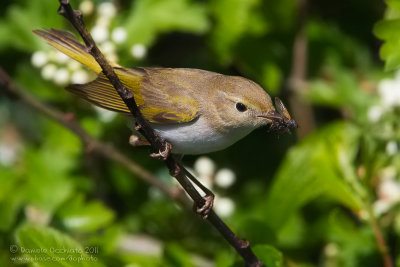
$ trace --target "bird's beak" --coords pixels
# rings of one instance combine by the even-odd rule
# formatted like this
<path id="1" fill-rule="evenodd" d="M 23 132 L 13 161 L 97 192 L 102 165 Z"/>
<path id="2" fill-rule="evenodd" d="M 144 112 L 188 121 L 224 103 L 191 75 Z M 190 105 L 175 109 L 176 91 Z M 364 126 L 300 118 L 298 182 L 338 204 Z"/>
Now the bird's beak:
<path id="1" fill-rule="evenodd" d="M 276 110 L 272 110 L 263 115 L 262 115 L 257 116 L 263 118 L 267 119 L 272 122 L 279 122 L 284 121 L 285 117 L 281 114 L 275 111 Z"/>

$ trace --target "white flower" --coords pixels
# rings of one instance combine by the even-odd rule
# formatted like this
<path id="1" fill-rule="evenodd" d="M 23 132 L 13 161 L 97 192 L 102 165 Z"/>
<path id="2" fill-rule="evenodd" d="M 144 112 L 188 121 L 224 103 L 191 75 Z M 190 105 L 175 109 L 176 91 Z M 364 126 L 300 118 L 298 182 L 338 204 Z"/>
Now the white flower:
<path id="1" fill-rule="evenodd" d="M 107 60 L 112 63 L 114 63 L 118 62 L 118 56 L 114 53 L 110 54 L 107 55 Z"/>
<path id="2" fill-rule="evenodd" d="M 51 80 L 54 76 L 57 70 L 56 66 L 53 64 L 48 64 L 44 66 L 41 72 L 42 77 L 48 80 Z"/>
<path id="3" fill-rule="evenodd" d="M 98 7 L 98 13 L 100 17 L 111 18 L 115 16 L 116 14 L 116 8 L 114 4 L 110 2 L 102 2 Z"/>
<path id="4" fill-rule="evenodd" d="M 210 158 L 206 157 L 202 156 L 204 157 L 199 157 L 196 161 L 194 165 L 194 169 L 199 175 L 200 176 L 213 176 L 215 169 L 216 168 L 214 163 Z"/>
<path id="5" fill-rule="evenodd" d="M 136 44 L 131 47 L 131 53 L 134 58 L 138 59 L 142 59 L 146 56 L 147 52 L 147 47 L 142 44 Z"/>
<path id="6" fill-rule="evenodd" d="M 121 27 L 116 27 L 112 32 L 112 40 L 117 43 L 122 43 L 126 40 L 127 34 L 125 29 Z"/>
<path id="7" fill-rule="evenodd" d="M 8 145 L 6 143 L 4 144 L 0 144 L 0 163 L 4 166 L 10 166 L 16 161 L 17 157 L 17 151 L 15 148 L 15 147 Z"/>
<path id="8" fill-rule="evenodd" d="M 142 235 L 136 235 L 124 234 L 119 240 L 117 244 L 117 249 L 123 253 L 137 254 L 144 255 L 153 255 L 157 257 L 161 257 L 163 250 L 163 243 L 157 240 L 150 236 Z M 138 264 L 130 264 L 129 267 L 138 266 L 143 266 Z"/>
<path id="9" fill-rule="evenodd" d="M 386 148 L 386 153 L 391 156 L 396 154 L 398 151 L 398 145 L 395 141 L 391 141 L 387 143 Z"/>
<path id="10" fill-rule="evenodd" d="M 381 81 L 378 85 L 378 91 L 381 97 L 382 101 L 384 105 L 389 107 L 398 106 L 400 105 L 400 77 L 397 73 L 397 77 L 394 79 L 385 79 Z"/>
<path id="11" fill-rule="evenodd" d="M 374 215 L 378 217 L 379 216 L 385 213 L 392 207 L 392 203 L 388 202 L 384 200 L 377 200 L 377 201 L 373 203 L 373 209 Z"/>
<path id="12" fill-rule="evenodd" d="M 101 25 L 96 25 L 96 26 L 92 28 L 91 33 L 94 40 L 96 42 L 100 43 L 106 41 L 108 38 L 108 29 L 105 27 Z"/>
<path id="13" fill-rule="evenodd" d="M 54 79 L 53 79 L 56 84 L 60 85 L 64 85 L 68 83 L 70 76 L 68 70 L 64 68 L 61 68 L 57 70 L 54 75 Z"/>
<path id="14" fill-rule="evenodd" d="M 56 63 L 65 64 L 70 58 L 68 56 L 61 52 L 57 50 L 55 54 L 54 61 L 55 59 Z"/>
<path id="15" fill-rule="evenodd" d="M 233 213 L 235 209 L 235 205 L 233 201 L 229 198 L 225 197 L 215 197 L 214 204 L 214 208 L 217 214 L 222 217 L 229 217 Z"/>
<path id="16" fill-rule="evenodd" d="M 392 179 L 384 179 L 380 185 L 379 184 L 378 192 L 379 198 L 387 202 L 391 203 L 395 203 L 400 201 L 400 184 L 396 181 Z"/>
<path id="17" fill-rule="evenodd" d="M 372 106 L 368 111 L 368 119 L 372 122 L 377 122 L 382 116 L 383 112 L 383 108 L 380 106 Z"/>
<path id="18" fill-rule="evenodd" d="M 32 65 L 39 68 L 43 66 L 47 63 L 48 59 L 48 57 L 46 53 L 42 51 L 37 51 L 32 54 L 31 61 Z"/>
<path id="19" fill-rule="evenodd" d="M 325 255 L 329 257 L 334 257 L 338 254 L 339 250 L 339 248 L 337 244 L 333 243 L 329 243 L 325 246 L 324 251 Z"/>
<path id="20" fill-rule="evenodd" d="M 71 71 L 75 71 L 80 69 L 81 68 L 81 64 L 75 60 L 72 60 L 72 59 L 68 61 L 67 64 L 67 68 Z"/>
<path id="21" fill-rule="evenodd" d="M 75 84 L 82 84 L 88 82 L 89 78 L 89 76 L 87 72 L 83 70 L 78 70 L 74 72 L 73 71 L 71 78 L 71 82 Z"/>
<path id="22" fill-rule="evenodd" d="M 83 13 L 81 14 L 87 15 L 92 13 L 94 9 L 94 3 L 91 1 L 86 0 L 82 2 L 81 2 L 79 6 L 79 10 Z"/>
<path id="23" fill-rule="evenodd" d="M 116 114 L 116 112 L 114 112 L 95 106 L 94 107 L 98 115 L 100 120 L 106 123 L 110 122 L 115 118 Z"/>
<path id="24" fill-rule="evenodd" d="M 115 51 L 115 46 L 112 42 L 108 41 L 107 41 L 103 43 L 99 46 L 100 50 L 104 53 L 102 54 L 108 55 L 113 54 Z"/>
<path id="25" fill-rule="evenodd" d="M 223 188 L 226 188 L 230 186 L 234 183 L 236 179 L 236 175 L 235 174 L 232 170 L 227 168 L 223 168 L 218 171 L 215 176 L 215 183 L 219 186 Z"/>

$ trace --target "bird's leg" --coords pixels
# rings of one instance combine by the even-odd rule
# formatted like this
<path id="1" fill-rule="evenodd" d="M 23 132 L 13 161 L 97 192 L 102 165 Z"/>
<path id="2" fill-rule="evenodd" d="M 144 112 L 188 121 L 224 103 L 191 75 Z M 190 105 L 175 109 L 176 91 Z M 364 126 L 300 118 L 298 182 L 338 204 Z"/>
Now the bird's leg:
<path id="1" fill-rule="evenodd" d="M 201 215 L 203 219 L 206 219 L 213 206 L 215 197 L 214 193 L 197 180 L 194 176 L 179 164 L 179 166 L 185 173 L 186 177 L 201 189 L 205 194 L 206 195 L 202 198 L 204 199 L 204 204 L 200 207 L 196 205 L 196 202 L 193 207 L 197 213 Z"/>

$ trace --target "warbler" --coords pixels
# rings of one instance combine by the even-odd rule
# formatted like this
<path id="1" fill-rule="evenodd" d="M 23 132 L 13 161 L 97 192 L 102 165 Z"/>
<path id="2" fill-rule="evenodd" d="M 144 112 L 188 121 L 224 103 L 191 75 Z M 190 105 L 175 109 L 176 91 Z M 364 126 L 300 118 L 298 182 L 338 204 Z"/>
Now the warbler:
<path id="1" fill-rule="evenodd" d="M 278 98 L 279 112 L 276 112 L 270 97 L 257 83 L 242 77 L 222 75 L 214 72 L 197 69 L 183 68 L 126 68 L 111 62 L 115 72 L 125 87 L 132 91 L 136 102 L 142 114 L 150 123 L 152 127 L 157 134 L 171 143 L 173 154 L 202 154 L 224 149 L 247 135 L 256 128 L 270 124 L 272 129 L 287 130 L 298 127 Z M 64 31 L 53 29 L 46 30 L 34 30 L 33 32 L 58 50 L 86 66 L 98 75 L 96 79 L 86 84 L 75 84 L 68 86 L 67 90 L 88 101 L 102 108 L 130 115 L 130 112 L 93 57 L 87 52 L 87 48 L 72 35 Z"/>

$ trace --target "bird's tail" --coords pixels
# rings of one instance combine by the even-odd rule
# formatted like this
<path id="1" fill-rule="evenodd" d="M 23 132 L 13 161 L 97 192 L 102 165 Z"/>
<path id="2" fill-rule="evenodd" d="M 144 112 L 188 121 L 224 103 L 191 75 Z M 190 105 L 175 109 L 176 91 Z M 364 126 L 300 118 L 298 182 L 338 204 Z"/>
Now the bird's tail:
<path id="1" fill-rule="evenodd" d="M 86 66 L 93 71 L 97 73 L 101 73 L 101 68 L 93 57 L 93 56 L 88 53 L 86 47 L 81 43 L 71 34 L 67 32 L 61 30 L 53 29 L 41 29 L 37 30 L 33 30 L 33 33 L 46 41 L 50 45 L 54 47 L 63 53 L 77 61 Z M 114 66 L 118 66 L 115 63 Z"/>

